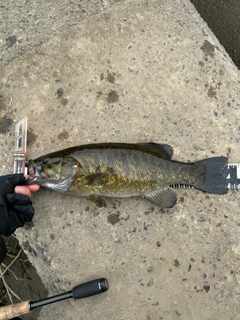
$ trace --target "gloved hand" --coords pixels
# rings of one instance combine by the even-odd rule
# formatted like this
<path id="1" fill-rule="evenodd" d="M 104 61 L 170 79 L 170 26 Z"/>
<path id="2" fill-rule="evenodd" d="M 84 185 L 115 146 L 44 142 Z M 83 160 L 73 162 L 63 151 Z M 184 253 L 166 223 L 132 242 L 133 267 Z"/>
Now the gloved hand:
<path id="1" fill-rule="evenodd" d="M 26 180 L 23 174 L 11 174 L 13 175 L 0 176 L 0 235 L 8 236 L 12 234 L 18 227 L 23 227 L 26 222 L 30 222 L 34 215 L 34 209 L 30 198 L 22 194 L 18 194 L 14 193 L 15 186 L 20 185 L 25 185 Z M 4 249 L 0 248 L 0 264 L 4 257 L 2 257 Z M 0 240 L 0 244 L 4 241 Z"/>

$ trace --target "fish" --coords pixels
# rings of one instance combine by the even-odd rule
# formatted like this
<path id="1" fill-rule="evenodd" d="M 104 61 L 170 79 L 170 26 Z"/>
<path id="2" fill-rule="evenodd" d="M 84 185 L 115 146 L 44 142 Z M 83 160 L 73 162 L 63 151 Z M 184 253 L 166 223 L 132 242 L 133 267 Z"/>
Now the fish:
<path id="1" fill-rule="evenodd" d="M 173 152 L 173 148 L 169 145 L 150 142 L 146 143 L 100 143 L 83 145 L 72 147 L 45 155 L 33 160 L 28 160 L 28 169 L 30 177 L 27 184 L 38 184 L 42 187 L 55 191 L 78 196 L 84 196 L 95 203 L 97 207 L 106 207 L 105 197 L 119 197 L 123 198 L 136 196 L 145 198 L 161 208 L 170 208 L 174 206 L 177 200 L 177 195 L 175 191 L 171 186 L 179 184 L 184 184 L 198 189 L 208 193 L 219 194 L 226 194 L 228 191 L 226 177 L 228 158 L 223 156 L 208 158 L 190 163 L 186 163 L 172 160 Z"/>

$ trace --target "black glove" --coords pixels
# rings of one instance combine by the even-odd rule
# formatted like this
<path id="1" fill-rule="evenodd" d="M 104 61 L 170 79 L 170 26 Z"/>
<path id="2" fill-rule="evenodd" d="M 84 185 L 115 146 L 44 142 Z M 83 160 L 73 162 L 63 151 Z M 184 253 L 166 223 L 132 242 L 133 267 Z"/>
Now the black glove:
<path id="1" fill-rule="evenodd" d="M 30 222 L 34 215 L 34 210 L 31 199 L 25 195 L 19 194 L 14 193 L 15 186 L 19 185 L 23 185 L 27 182 L 23 174 L 13 174 L 13 175 L 0 176 L 0 235 L 8 236 L 12 234 L 18 227 L 23 227 L 26 222 Z M 4 257 L 2 259 L 2 253 L 5 251 L 0 248 L 0 264 Z M 2 242 L 0 241 L 0 247 Z"/>

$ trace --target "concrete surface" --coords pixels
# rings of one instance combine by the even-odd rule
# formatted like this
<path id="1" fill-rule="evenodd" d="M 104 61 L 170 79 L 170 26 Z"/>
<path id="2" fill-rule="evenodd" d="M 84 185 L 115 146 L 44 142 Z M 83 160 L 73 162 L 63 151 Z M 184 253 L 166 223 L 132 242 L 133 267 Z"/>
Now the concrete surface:
<path id="1" fill-rule="evenodd" d="M 78 23 L 84 19 L 106 9 L 113 4 L 119 2 L 119 0 L 87 0 L 75 1 L 60 0 L 56 1 L 52 0 L 35 1 L 21 0 L 9 0 L 6 2 L 0 2 L 0 66 L 5 65 L 17 57 L 23 54 L 27 51 L 42 44 L 57 34 L 61 34 L 62 30 L 70 26 Z"/>
<path id="2" fill-rule="evenodd" d="M 14 122 L 25 116 L 29 119 L 29 141 L 28 152 L 30 158 L 77 144 L 110 141 L 130 142 L 155 141 L 172 145 L 175 151 L 174 159 L 182 161 L 192 161 L 216 155 L 228 155 L 230 162 L 239 161 L 239 129 L 240 125 L 239 96 L 239 72 L 215 37 L 188 1 L 157 1 L 125 1 L 111 6 L 107 10 L 63 30 L 48 41 L 17 58 L 3 68 L 1 72 L 1 127 L 2 135 L 1 146 L 2 174 L 9 172 L 13 162 L 11 155 L 14 135 Z M 54 294 L 69 290 L 79 283 L 101 277 L 109 279 L 110 289 L 106 293 L 78 301 L 68 301 L 44 307 L 38 319 L 137 319 L 141 320 L 170 319 L 239 319 L 240 283 L 239 263 L 240 252 L 238 191 L 231 191 L 225 196 L 206 194 L 196 190 L 178 190 L 179 201 L 173 209 L 162 210 L 143 199 L 121 199 L 107 200 L 107 209 L 99 209 L 86 199 L 61 195 L 43 190 L 33 196 L 36 212 L 33 224 L 17 232 L 17 236 L 50 293 Z"/>
<path id="3" fill-rule="evenodd" d="M 208 25 L 213 31 L 220 42 L 224 47 L 240 70 L 240 39 L 239 35 L 240 31 L 240 22 L 239 18 L 240 14 L 240 8 L 238 0 L 232 0 L 228 1 L 222 0 L 191 0 L 191 1 Z"/>

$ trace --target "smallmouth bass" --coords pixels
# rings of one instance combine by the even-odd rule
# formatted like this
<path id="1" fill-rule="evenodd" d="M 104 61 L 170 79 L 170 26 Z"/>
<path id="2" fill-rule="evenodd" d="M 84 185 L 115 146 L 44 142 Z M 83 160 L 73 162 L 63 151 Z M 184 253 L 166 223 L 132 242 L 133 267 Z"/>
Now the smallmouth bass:
<path id="1" fill-rule="evenodd" d="M 147 199 L 162 208 L 168 208 L 173 207 L 176 202 L 176 193 L 170 186 L 176 184 L 185 184 L 209 193 L 224 194 L 228 192 L 226 177 L 224 174 L 228 162 L 228 158 L 224 156 L 209 158 L 191 163 L 176 162 L 172 160 L 173 150 L 171 146 L 165 144 L 147 143 L 130 144 L 124 143 L 101 143 L 95 144 L 82 145 L 51 153 L 33 160 L 29 160 L 28 165 L 30 177 L 27 184 L 38 184 L 51 190 L 79 196 L 85 196 L 92 201 L 99 207 L 107 207 L 103 197 L 126 197 L 139 196 Z"/>

